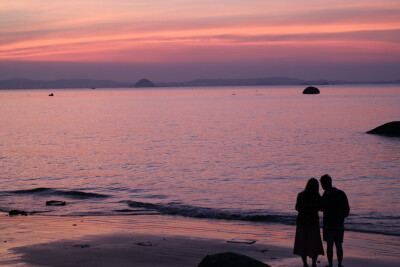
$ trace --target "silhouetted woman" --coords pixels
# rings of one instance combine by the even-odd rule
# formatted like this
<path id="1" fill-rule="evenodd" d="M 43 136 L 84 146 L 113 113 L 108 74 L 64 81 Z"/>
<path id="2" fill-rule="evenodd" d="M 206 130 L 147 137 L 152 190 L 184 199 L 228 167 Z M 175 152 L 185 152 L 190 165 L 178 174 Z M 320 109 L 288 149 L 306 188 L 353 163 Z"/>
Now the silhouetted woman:
<path id="1" fill-rule="evenodd" d="M 301 256 L 304 266 L 308 266 L 307 261 L 307 256 L 312 258 L 312 266 L 315 267 L 318 255 L 324 255 L 319 224 L 319 214 L 318 216 L 320 198 L 319 189 L 319 183 L 315 178 L 311 178 L 307 183 L 305 190 L 299 193 L 297 198 L 296 207 L 298 214 L 296 222 L 296 233 L 293 253 Z"/>

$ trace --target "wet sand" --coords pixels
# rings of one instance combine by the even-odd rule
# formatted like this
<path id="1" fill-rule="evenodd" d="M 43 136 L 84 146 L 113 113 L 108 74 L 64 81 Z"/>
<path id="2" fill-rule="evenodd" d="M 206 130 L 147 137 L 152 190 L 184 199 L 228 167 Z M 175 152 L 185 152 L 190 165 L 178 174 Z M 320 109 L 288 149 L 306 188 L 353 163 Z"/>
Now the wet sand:
<path id="1" fill-rule="evenodd" d="M 273 224 L 194 219 L 174 216 L 145 215 L 141 216 L 101 216 L 79 217 L 39 216 L 21 216 L 9 217 L 4 212 L 0 216 L 0 266 L 165 266 L 197 266 L 203 257 L 209 254 L 229 251 L 244 254 L 273 266 L 302 266 L 300 258 L 292 254 L 292 247 L 295 227 Z M 344 266 L 400 266 L 400 237 L 358 233 L 346 233 L 344 246 L 345 252 Z M 324 266 L 328 263 L 323 255 L 319 260 L 318 266 Z"/>

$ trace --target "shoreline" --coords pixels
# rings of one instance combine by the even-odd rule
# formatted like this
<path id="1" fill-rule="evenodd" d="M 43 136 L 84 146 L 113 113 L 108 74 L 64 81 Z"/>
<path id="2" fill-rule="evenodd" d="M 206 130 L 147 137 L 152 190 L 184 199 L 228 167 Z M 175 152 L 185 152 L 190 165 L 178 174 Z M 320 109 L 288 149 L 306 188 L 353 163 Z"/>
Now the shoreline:
<path id="1" fill-rule="evenodd" d="M 42 216 L 36 215 L 11 217 L 0 212 L 1 235 L 0 258 L 0 266 L 37 266 L 46 264 L 52 266 L 109 266 L 113 264 L 120 266 L 128 266 L 134 263 L 138 266 L 196 266 L 206 255 L 230 251 L 249 256 L 273 266 L 301 266 L 301 258 L 292 254 L 295 226 L 265 223 L 234 222 L 230 221 L 186 218 L 177 216 L 155 215 L 120 216 Z M 398 266 L 400 262 L 400 237 L 352 232 L 346 232 L 344 243 L 344 266 Z M 320 255 L 318 266 L 326 266 L 326 257 Z"/>

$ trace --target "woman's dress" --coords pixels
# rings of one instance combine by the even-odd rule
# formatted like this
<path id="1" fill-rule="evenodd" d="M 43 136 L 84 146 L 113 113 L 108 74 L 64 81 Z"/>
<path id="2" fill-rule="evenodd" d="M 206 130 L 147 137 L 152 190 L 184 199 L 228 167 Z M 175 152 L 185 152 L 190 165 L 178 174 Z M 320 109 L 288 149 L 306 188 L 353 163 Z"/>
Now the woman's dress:
<path id="1" fill-rule="evenodd" d="M 320 196 L 309 197 L 303 192 L 298 194 L 296 205 L 296 210 L 299 212 L 297 217 L 296 224 L 296 232 L 294 248 L 293 253 L 297 255 L 304 256 L 308 256 L 312 258 L 316 257 L 319 255 L 324 255 L 320 231 L 318 211 L 319 211 L 319 206 Z"/>

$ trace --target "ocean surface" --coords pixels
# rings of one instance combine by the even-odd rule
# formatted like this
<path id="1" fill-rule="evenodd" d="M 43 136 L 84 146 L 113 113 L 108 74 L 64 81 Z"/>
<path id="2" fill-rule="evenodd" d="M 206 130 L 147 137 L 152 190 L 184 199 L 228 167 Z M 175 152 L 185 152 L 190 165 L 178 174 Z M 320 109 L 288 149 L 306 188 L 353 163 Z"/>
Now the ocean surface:
<path id="1" fill-rule="evenodd" d="M 297 195 L 305 186 L 308 179 L 328 173 L 332 176 L 334 186 L 345 191 L 351 205 L 351 214 L 346 220 L 346 228 L 351 231 L 378 233 L 400 236 L 400 138 L 370 135 L 365 132 L 387 122 L 400 120 L 400 86 L 379 85 L 351 86 L 320 86 L 321 95 L 302 95 L 302 87 L 289 86 L 125 89 L 0 90 L 0 211 L 19 209 L 29 213 L 52 216 L 89 215 L 115 215 L 166 214 L 176 216 L 269 223 L 294 224 L 296 216 L 295 205 Z M 60 200 L 68 202 L 66 206 L 46 206 L 47 200 Z"/>

